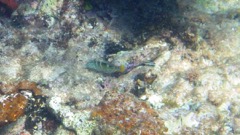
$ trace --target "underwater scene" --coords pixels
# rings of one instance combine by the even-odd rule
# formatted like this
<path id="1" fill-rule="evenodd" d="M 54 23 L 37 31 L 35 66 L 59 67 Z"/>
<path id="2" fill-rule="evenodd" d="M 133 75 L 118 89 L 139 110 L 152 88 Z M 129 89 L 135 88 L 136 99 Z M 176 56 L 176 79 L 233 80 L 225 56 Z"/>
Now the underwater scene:
<path id="1" fill-rule="evenodd" d="M 0 0 L 0 135 L 235 135 L 240 134 L 240 0 L 234 0 Z"/>

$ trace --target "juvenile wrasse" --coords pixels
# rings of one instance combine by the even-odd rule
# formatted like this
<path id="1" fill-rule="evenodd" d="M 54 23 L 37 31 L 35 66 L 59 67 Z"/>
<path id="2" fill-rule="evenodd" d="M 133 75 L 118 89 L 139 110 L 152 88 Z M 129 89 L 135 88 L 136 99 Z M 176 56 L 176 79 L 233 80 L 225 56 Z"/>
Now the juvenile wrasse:
<path id="1" fill-rule="evenodd" d="M 108 62 L 104 61 L 90 60 L 92 61 L 90 61 L 86 64 L 86 68 L 90 70 L 91 70 L 102 73 L 109 74 L 118 73 L 116 72 L 121 73 L 125 72 L 126 69 L 124 65 L 118 66 L 116 66 Z"/>

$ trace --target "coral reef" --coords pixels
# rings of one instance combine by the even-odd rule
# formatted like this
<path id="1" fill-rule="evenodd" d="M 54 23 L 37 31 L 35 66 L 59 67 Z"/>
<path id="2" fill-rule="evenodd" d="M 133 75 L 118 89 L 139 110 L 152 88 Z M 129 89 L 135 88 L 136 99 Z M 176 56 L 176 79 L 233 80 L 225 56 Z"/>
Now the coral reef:
<path id="1" fill-rule="evenodd" d="M 163 133 L 167 131 L 167 129 L 164 125 L 163 121 L 161 121 L 158 117 L 157 113 L 152 109 L 145 103 L 138 100 L 133 97 L 135 96 L 128 94 L 118 94 L 114 92 L 109 92 L 104 96 L 102 100 L 94 111 L 92 112 L 91 117 L 98 120 L 99 124 L 102 123 L 113 126 L 117 129 L 120 129 L 123 134 L 135 134 L 147 135 L 149 134 L 156 135 L 165 134 Z M 101 131 L 107 130 L 106 129 L 102 127 Z"/>
<path id="2" fill-rule="evenodd" d="M 240 134 L 240 99 L 240 51 L 240 26 L 240 16 L 238 0 L 221 0 L 217 1 L 201 0 L 157 0 L 119 0 L 115 1 L 105 0 L 21 0 L 17 8 L 10 18 L 0 17 L 0 80 L 1 108 L 3 104 L 11 106 L 10 100 L 14 101 L 21 97 L 27 100 L 27 107 L 14 105 L 18 112 L 11 121 L 16 121 L 1 127 L 0 134 L 6 135 L 18 133 L 35 134 L 97 134 L 217 134 Z M 102 74 L 102 70 L 106 72 L 124 71 L 119 68 L 123 64 L 125 71 L 118 76 Z M 90 64 L 91 68 L 101 73 L 92 72 L 87 69 L 86 64 Z M 10 113 L 3 109 L 2 121 Z M 25 113 L 20 115 L 21 108 L 25 108 Z M 92 61 L 90 60 L 102 60 L 108 63 Z M 2 6 L 10 8 L 2 2 Z M 20 82 L 20 80 L 30 80 Z M 14 127 L 16 132 L 12 132 Z"/>

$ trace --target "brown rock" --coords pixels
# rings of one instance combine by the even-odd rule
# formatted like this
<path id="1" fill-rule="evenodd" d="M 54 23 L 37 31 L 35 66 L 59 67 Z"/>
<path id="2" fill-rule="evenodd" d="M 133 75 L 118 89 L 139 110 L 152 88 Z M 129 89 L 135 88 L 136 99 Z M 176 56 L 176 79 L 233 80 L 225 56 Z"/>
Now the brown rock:
<path id="1" fill-rule="evenodd" d="M 167 131 L 167 129 L 164 125 L 164 124 L 158 117 L 157 113 L 144 102 L 141 101 L 137 99 L 132 95 L 128 94 L 119 94 L 112 92 L 108 92 L 104 97 L 100 103 L 94 111 L 93 111 L 91 116 L 99 121 L 99 125 L 104 125 L 102 124 L 108 125 L 105 127 L 109 128 L 109 125 L 113 126 L 116 129 L 120 129 L 123 134 L 128 134 L 155 135 L 160 135 Z M 103 126 L 101 130 L 102 131 L 107 131 L 107 129 L 105 130 Z"/>
<path id="2" fill-rule="evenodd" d="M 6 125 L 8 123 L 16 121 L 19 117 L 23 116 L 25 112 L 25 108 L 27 105 L 28 101 L 26 97 L 21 94 L 17 93 L 15 94 L 5 95 L 1 97 L 0 102 L 0 126 Z"/>

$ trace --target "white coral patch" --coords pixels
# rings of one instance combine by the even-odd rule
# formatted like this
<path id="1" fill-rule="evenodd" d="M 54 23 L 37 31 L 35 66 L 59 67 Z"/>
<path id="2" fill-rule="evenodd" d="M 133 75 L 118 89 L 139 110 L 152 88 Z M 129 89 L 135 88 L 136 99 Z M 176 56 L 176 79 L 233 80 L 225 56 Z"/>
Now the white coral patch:
<path id="1" fill-rule="evenodd" d="M 161 107 L 165 104 L 163 103 L 162 102 L 162 96 L 158 95 L 151 95 L 148 100 L 149 103 L 156 109 L 162 108 Z"/>
<path id="2" fill-rule="evenodd" d="M 198 127 L 199 123 L 199 121 L 197 119 L 196 114 L 195 114 L 192 112 L 187 115 L 183 117 L 182 116 L 182 121 L 183 125 L 185 125 L 187 127 L 193 128 L 194 127 Z"/>

